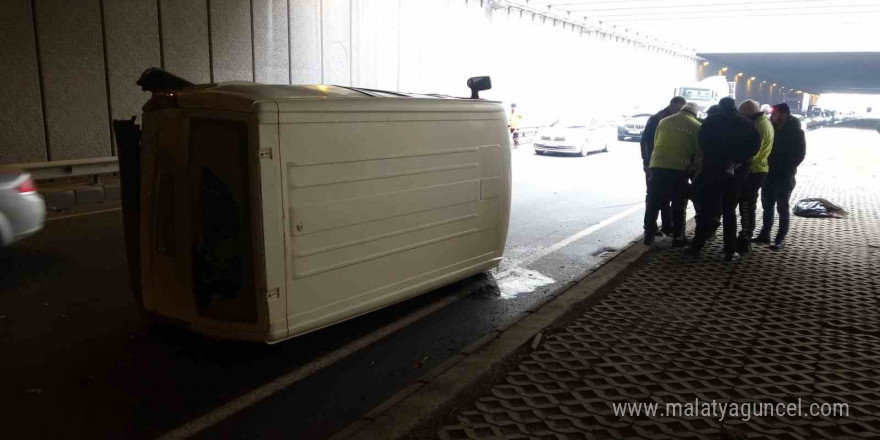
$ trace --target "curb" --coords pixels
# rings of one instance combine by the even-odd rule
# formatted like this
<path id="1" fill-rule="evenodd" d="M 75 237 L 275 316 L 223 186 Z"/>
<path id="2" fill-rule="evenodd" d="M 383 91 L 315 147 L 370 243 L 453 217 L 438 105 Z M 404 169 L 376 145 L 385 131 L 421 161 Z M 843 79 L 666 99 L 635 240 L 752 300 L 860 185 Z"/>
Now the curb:
<path id="1" fill-rule="evenodd" d="M 600 266 L 587 272 L 579 279 L 563 286 L 505 324 L 472 343 L 450 358 L 392 396 L 327 440 L 391 440 L 403 438 L 422 423 L 432 417 L 460 394 L 479 382 L 523 346 L 532 342 L 537 335 L 567 313 L 573 305 L 585 300 L 615 278 L 648 251 L 651 247 L 641 246 L 641 239 L 631 243 Z"/>
<path id="2" fill-rule="evenodd" d="M 42 190 L 39 192 L 45 200 L 48 209 L 53 210 L 67 210 L 80 206 L 120 200 L 120 183 L 107 183 L 105 184 L 98 184 L 84 185 L 62 189 L 52 189 Z"/>

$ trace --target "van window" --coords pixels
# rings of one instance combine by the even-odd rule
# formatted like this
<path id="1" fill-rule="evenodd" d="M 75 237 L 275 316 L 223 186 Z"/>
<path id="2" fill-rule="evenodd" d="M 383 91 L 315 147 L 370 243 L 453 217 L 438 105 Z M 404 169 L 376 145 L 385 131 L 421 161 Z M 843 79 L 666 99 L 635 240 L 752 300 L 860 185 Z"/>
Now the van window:
<path id="1" fill-rule="evenodd" d="M 193 288 L 199 315 L 224 320 L 240 322 L 257 322 L 257 304 L 254 284 L 250 193 L 248 159 L 249 143 L 246 122 L 217 119 L 192 119 L 189 132 L 190 226 L 192 245 L 192 272 Z"/>

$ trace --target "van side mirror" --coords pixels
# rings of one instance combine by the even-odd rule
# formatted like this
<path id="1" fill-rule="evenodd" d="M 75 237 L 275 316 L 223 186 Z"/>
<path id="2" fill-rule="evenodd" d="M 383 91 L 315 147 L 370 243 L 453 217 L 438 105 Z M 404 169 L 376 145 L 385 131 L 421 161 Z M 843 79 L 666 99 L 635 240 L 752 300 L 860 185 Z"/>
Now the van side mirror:
<path id="1" fill-rule="evenodd" d="M 470 78 L 467 82 L 467 86 L 471 89 L 471 95 L 470 99 L 479 99 L 479 91 L 488 90 L 492 88 L 491 79 L 489 76 L 482 76 L 478 77 L 474 77 Z"/>

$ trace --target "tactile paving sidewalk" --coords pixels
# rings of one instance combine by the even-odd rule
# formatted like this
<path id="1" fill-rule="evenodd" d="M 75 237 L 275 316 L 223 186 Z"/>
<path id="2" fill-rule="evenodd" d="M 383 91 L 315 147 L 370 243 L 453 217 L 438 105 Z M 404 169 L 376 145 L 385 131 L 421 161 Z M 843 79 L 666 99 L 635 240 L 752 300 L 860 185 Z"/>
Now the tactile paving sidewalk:
<path id="1" fill-rule="evenodd" d="M 663 438 L 720 439 L 722 431 L 738 430 L 752 438 L 793 439 L 855 438 L 880 439 L 880 311 L 877 294 L 880 283 L 880 189 L 799 184 L 791 203 L 803 197 L 821 195 L 849 209 L 848 219 L 807 219 L 794 216 L 786 250 L 775 254 L 762 245 L 736 263 L 723 262 L 720 238 L 711 243 L 702 259 L 687 257 L 680 248 L 651 251 L 640 268 L 626 277 L 614 290 L 573 323 L 551 335 L 486 395 L 456 414 L 457 424 L 443 427 L 438 433 L 440 439 L 659 439 Z M 611 403 L 659 402 L 662 408 L 666 403 L 709 402 L 796 402 L 800 398 L 806 403 L 848 403 L 850 417 L 753 417 L 748 422 L 727 416 L 723 422 L 711 417 L 650 418 L 615 416 Z"/>

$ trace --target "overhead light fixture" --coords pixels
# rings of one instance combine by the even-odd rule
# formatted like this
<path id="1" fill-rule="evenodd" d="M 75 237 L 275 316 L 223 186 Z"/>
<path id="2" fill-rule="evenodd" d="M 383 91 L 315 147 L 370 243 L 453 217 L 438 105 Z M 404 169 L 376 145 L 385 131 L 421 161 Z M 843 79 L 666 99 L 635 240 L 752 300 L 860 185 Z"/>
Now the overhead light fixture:
<path id="1" fill-rule="evenodd" d="M 762 83 L 763 84 L 767 82 L 766 80 L 763 80 Z"/>
<path id="2" fill-rule="evenodd" d="M 711 63 L 708 61 L 704 61 L 703 64 L 703 66 L 707 66 Z"/>
<path id="3" fill-rule="evenodd" d="M 724 67 L 720 70 L 723 72 L 727 72 L 728 71 L 728 67 Z"/>
<path id="4" fill-rule="evenodd" d="M 751 79 L 749 80 L 753 81 L 757 78 L 754 76 L 753 76 L 749 78 Z"/>
<path id="5" fill-rule="evenodd" d="M 772 86 L 775 87 L 777 86 L 777 83 L 773 83 Z"/>

